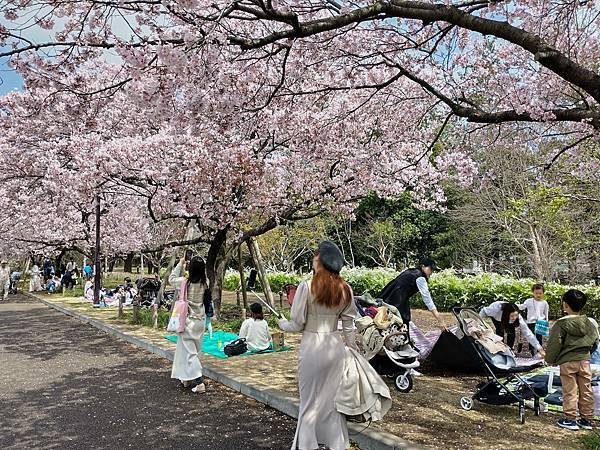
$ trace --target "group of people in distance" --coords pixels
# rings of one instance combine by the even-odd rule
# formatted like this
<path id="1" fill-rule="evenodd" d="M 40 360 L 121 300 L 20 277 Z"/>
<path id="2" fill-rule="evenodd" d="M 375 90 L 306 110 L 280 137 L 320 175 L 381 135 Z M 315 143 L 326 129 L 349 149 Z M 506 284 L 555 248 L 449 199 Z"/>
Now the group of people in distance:
<path id="1" fill-rule="evenodd" d="M 70 258 L 66 265 L 63 264 L 57 269 L 54 263 L 51 259 L 46 259 L 40 268 L 38 264 L 34 262 L 31 268 L 28 272 L 30 276 L 29 288 L 29 292 L 35 292 L 44 290 L 51 294 L 62 288 L 71 289 L 79 283 L 79 279 L 82 275 L 86 280 L 90 280 L 93 275 L 93 267 L 89 264 L 85 264 L 81 271 L 73 258 Z"/>
<path id="2" fill-rule="evenodd" d="M 280 319 L 279 326 L 283 331 L 302 332 L 298 366 L 298 379 L 300 402 L 298 421 L 292 449 L 311 450 L 322 448 L 341 450 L 350 448 L 345 416 L 335 409 L 335 396 L 342 376 L 345 346 L 355 348 L 354 323 L 357 313 L 351 288 L 340 275 L 344 262 L 343 254 L 334 243 L 325 240 L 319 246 L 312 259 L 313 277 L 298 286 L 288 319 Z M 543 337 L 535 332 L 535 321 L 549 319 L 548 303 L 544 299 L 544 286 L 536 283 L 532 290 L 532 297 L 520 305 L 502 301 L 497 301 L 482 309 L 479 316 L 491 319 L 496 331 L 510 347 L 514 346 L 517 327 L 528 341 L 532 355 L 539 354 L 550 364 L 559 364 L 563 390 L 565 417 L 558 421 L 559 426 L 573 430 L 591 428 L 594 409 L 594 399 L 591 387 L 590 353 L 599 345 L 597 325 L 580 313 L 588 300 L 581 291 L 568 290 L 562 298 L 562 306 L 565 316 L 556 321 L 549 334 L 546 351 L 543 347 Z M 196 393 L 206 392 L 201 363 L 199 359 L 204 331 L 211 326 L 212 302 L 202 259 L 194 256 L 189 262 L 183 257 L 170 276 L 170 282 L 180 291 L 185 284 L 189 309 L 184 331 L 179 334 L 171 376 Z M 406 270 L 384 288 L 379 297 L 396 307 L 406 325 L 411 322 L 410 298 L 419 291 L 425 304 L 443 330 L 449 329 L 430 296 L 427 281 L 436 267 L 432 260 L 424 259 L 419 267 Z M 243 322 L 240 334 L 257 343 L 257 348 L 268 345 L 270 333 L 259 303 L 251 306 L 252 317 Z M 341 320 L 342 332 L 338 333 L 338 324 Z M 525 320 L 521 315 L 521 311 L 528 312 Z"/>

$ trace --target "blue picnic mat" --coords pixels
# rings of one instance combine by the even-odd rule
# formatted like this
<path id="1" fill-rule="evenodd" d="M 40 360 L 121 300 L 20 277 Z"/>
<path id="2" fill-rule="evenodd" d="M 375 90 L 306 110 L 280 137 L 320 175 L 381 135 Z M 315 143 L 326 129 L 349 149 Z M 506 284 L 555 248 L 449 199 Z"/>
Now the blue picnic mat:
<path id="1" fill-rule="evenodd" d="M 223 349 L 226 344 L 237 339 L 238 335 L 237 334 L 220 330 L 214 330 L 213 333 L 212 340 L 207 332 L 204 335 L 202 349 L 203 352 L 219 358 L 228 358 L 228 356 L 224 354 Z M 270 348 L 269 350 L 258 352 L 249 351 L 239 356 L 247 356 L 256 354 L 273 353 L 276 351 Z M 164 338 L 176 343 L 178 339 L 177 334 L 164 335 Z M 280 351 L 285 351 L 290 350 L 290 346 L 284 346 Z"/>

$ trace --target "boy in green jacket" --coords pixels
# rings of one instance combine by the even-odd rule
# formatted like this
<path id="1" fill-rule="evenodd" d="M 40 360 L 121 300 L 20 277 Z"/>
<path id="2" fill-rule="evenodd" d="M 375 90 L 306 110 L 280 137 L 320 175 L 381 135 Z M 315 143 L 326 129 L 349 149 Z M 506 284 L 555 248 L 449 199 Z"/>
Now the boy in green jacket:
<path id="1" fill-rule="evenodd" d="M 592 389 L 592 374 L 590 366 L 590 353 L 598 344 L 598 331 L 589 319 L 580 313 L 587 301 L 586 295 L 579 290 L 571 289 L 562 296 L 562 308 L 566 315 L 558 320 L 551 329 L 547 347 L 545 359 L 548 364 L 560 366 L 560 374 L 563 393 L 563 409 L 565 417 L 556 422 L 558 426 L 571 430 L 577 430 L 581 429 L 591 430 L 593 426 L 591 421 L 594 415 L 594 397 Z M 577 411 L 579 407 L 580 419 L 577 421 Z"/>

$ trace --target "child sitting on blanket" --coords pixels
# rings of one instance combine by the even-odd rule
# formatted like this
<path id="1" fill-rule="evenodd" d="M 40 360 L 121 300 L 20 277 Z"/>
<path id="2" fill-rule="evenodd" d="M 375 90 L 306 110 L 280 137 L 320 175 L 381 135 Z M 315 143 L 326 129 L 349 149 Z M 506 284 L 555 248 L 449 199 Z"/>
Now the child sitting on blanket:
<path id="1" fill-rule="evenodd" d="M 246 319 L 242 324 L 240 329 L 239 336 L 241 338 L 245 338 L 249 351 L 262 351 L 268 349 L 271 345 L 271 337 L 268 324 L 264 319 L 262 307 L 259 303 L 254 303 L 250 305 L 251 318 Z"/>

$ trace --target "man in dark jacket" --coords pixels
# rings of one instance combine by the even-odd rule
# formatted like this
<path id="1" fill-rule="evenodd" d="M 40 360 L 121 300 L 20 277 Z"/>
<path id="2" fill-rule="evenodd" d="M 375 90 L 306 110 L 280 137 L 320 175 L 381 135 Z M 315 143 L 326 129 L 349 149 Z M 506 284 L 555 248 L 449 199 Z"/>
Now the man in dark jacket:
<path id="1" fill-rule="evenodd" d="M 387 303 L 396 307 L 399 311 L 404 323 L 408 324 L 411 320 L 410 298 L 419 291 L 427 308 L 434 316 L 442 329 L 446 329 L 447 327 L 442 317 L 438 312 L 429 292 L 427 281 L 432 273 L 437 267 L 433 260 L 426 258 L 421 261 L 419 268 L 410 268 L 403 271 L 382 290 L 378 297 L 382 299 Z"/>

